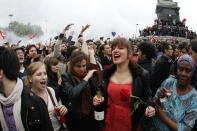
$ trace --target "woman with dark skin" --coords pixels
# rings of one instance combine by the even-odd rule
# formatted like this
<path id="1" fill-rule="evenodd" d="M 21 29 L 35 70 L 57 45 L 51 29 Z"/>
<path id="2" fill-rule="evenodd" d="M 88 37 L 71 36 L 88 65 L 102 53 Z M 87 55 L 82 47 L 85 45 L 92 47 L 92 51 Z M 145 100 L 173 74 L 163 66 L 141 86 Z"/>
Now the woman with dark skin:
<path id="1" fill-rule="evenodd" d="M 193 128 L 195 121 L 197 118 L 197 93 L 193 86 L 190 83 L 190 79 L 191 81 L 192 74 L 195 68 L 195 63 L 192 58 L 188 55 L 183 55 L 178 59 L 177 66 L 177 74 L 176 78 L 169 78 L 164 81 L 161 86 L 158 90 L 155 97 L 157 118 L 156 117 L 154 122 L 159 131 L 167 131 L 174 130 L 183 131 L 190 130 Z"/>

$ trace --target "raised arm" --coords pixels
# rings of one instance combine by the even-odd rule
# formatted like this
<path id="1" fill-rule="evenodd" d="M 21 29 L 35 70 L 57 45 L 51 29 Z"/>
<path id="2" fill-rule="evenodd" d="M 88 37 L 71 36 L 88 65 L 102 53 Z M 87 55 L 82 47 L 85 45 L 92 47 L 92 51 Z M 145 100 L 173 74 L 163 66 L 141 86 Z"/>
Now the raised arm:
<path id="1" fill-rule="evenodd" d="M 54 57 L 59 58 L 57 57 L 61 56 L 61 52 L 60 45 L 61 45 L 63 40 L 66 36 L 65 37 L 66 31 L 68 31 L 72 25 L 75 25 L 73 24 L 68 24 L 63 30 L 61 34 L 59 36 L 57 42 L 54 47 Z"/>

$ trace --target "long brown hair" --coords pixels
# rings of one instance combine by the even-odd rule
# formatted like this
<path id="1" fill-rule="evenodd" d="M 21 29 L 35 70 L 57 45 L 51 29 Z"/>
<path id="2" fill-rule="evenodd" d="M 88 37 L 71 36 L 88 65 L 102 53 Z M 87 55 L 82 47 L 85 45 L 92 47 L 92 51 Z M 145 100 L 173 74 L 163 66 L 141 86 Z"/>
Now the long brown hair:
<path id="1" fill-rule="evenodd" d="M 58 63 L 58 59 L 54 57 L 47 57 L 44 62 L 46 66 L 47 75 L 50 80 L 54 80 L 56 84 L 57 82 L 58 84 L 58 75 L 59 74 L 52 72 L 51 67 L 53 65 L 57 65 Z"/>
<path id="2" fill-rule="evenodd" d="M 75 51 L 77 52 L 73 52 L 71 55 L 70 60 L 70 72 L 74 75 L 78 77 L 81 77 L 79 76 L 78 76 L 76 72 L 74 71 L 74 67 L 76 63 L 83 61 L 81 60 L 86 60 L 86 67 L 88 63 L 88 59 L 85 53 L 81 51 Z"/>

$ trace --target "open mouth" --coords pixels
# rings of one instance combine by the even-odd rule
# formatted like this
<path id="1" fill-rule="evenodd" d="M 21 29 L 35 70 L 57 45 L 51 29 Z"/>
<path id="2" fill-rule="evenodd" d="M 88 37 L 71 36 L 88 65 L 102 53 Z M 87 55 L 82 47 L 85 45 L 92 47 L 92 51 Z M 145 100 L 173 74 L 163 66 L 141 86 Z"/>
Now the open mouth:
<path id="1" fill-rule="evenodd" d="M 120 55 L 118 54 L 114 54 L 113 57 L 116 58 L 120 58 Z"/>
<path id="2" fill-rule="evenodd" d="M 46 81 L 42 81 L 39 83 L 43 86 L 46 86 L 47 84 L 47 82 Z"/>
<path id="3" fill-rule="evenodd" d="M 24 60 L 24 58 L 19 58 L 20 61 Z"/>

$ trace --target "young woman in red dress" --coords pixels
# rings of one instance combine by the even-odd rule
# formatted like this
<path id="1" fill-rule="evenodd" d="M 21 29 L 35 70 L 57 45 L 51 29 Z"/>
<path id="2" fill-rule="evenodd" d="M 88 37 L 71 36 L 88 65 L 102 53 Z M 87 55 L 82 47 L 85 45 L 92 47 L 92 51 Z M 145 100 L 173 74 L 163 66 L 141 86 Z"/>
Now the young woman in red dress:
<path id="1" fill-rule="evenodd" d="M 138 109 L 134 111 L 133 108 L 130 96 L 132 95 L 141 98 L 144 102 L 148 101 L 151 96 L 149 85 L 149 76 L 148 72 L 141 67 L 135 64 L 131 63 L 130 58 L 132 53 L 131 46 L 130 42 L 124 38 L 115 38 L 112 43 L 112 53 L 113 65 L 108 69 L 104 70 L 103 75 L 104 81 L 103 85 L 104 89 L 104 100 L 98 99 L 95 95 L 93 103 L 95 106 L 99 106 L 104 105 L 106 109 L 105 121 L 106 125 L 103 130 L 104 131 L 135 131 L 140 129 L 141 125 L 141 119 L 144 115 L 150 117 L 155 116 L 155 109 L 150 106 L 146 106 L 141 104 Z M 132 110 L 135 112 L 131 115 Z"/>

